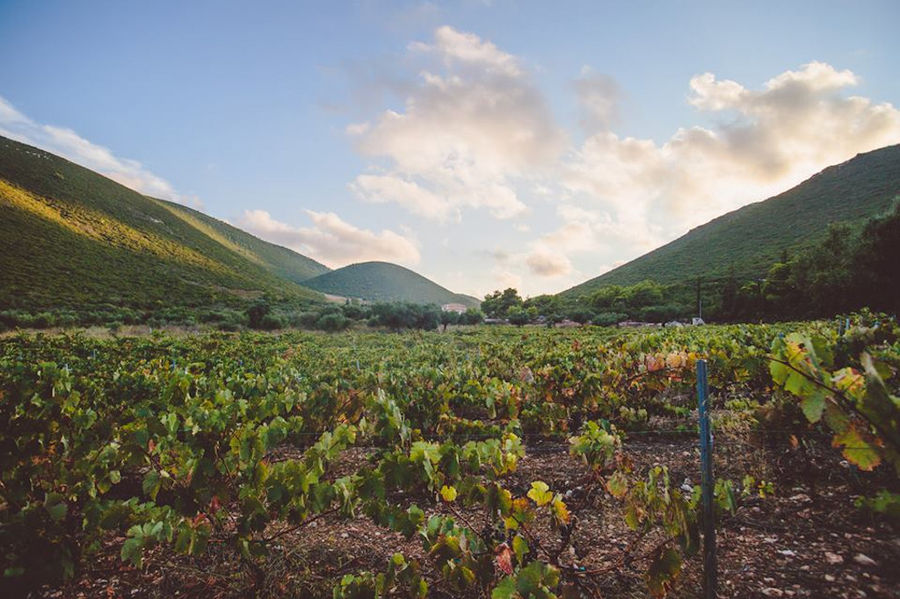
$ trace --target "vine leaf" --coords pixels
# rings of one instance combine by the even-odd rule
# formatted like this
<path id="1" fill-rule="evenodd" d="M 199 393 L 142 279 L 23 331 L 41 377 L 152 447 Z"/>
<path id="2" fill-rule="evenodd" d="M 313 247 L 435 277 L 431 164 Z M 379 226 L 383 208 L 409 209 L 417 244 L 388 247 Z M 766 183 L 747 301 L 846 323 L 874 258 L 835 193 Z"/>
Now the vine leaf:
<path id="1" fill-rule="evenodd" d="M 824 390 L 817 388 L 807 396 L 802 398 L 800 405 L 802 411 L 809 422 L 816 423 L 821 419 L 825 406 L 827 394 Z"/>
<path id="2" fill-rule="evenodd" d="M 835 435 L 833 441 L 833 447 L 844 447 L 842 453 L 846 459 L 860 468 L 861 470 L 870 471 L 879 465 L 881 461 L 881 457 L 876 449 L 862 437 L 856 426 L 851 425 L 842 433 Z"/>
<path id="3" fill-rule="evenodd" d="M 664 597 L 672 587 L 672 584 L 679 574 L 681 570 L 682 562 L 680 554 L 673 548 L 669 547 L 658 551 L 655 556 L 648 571 L 647 575 L 649 590 L 654 597 Z"/>
<path id="4" fill-rule="evenodd" d="M 454 486 L 443 485 L 440 491 L 441 496 L 443 500 L 449 503 L 454 501 L 458 495 L 457 491 Z"/>
<path id="5" fill-rule="evenodd" d="M 611 495 L 617 499 L 622 499 L 628 491 L 628 482 L 626 477 L 622 472 L 617 470 L 607 481 L 606 486 Z"/>
<path id="6" fill-rule="evenodd" d="M 491 599 L 513 599 L 517 597 L 516 582 L 514 578 L 510 576 L 507 576 L 494 588 L 491 594 Z"/>
<path id="7" fill-rule="evenodd" d="M 532 488 L 528 491 L 527 496 L 534 501 L 538 507 L 545 505 L 551 501 L 553 497 L 553 493 L 549 491 L 549 486 L 545 483 L 541 481 L 534 481 L 532 484 Z"/>

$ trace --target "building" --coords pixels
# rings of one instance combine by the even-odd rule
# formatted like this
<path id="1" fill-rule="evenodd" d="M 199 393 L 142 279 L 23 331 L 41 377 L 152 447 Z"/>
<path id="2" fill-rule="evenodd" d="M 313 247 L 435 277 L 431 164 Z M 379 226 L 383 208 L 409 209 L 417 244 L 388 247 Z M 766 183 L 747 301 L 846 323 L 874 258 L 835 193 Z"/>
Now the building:
<path id="1" fill-rule="evenodd" d="M 460 303 L 449 303 L 441 306 L 442 311 L 447 312 L 465 313 L 467 311 L 467 307 Z"/>

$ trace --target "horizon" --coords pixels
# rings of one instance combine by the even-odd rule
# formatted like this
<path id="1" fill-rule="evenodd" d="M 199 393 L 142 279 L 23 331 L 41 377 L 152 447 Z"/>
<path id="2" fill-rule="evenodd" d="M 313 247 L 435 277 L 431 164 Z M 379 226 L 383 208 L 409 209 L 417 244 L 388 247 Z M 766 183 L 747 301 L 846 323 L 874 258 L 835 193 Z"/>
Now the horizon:
<path id="1" fill-rule="evenodd" d="M 179 202 L 334 268 L 370 260 L 402 265 L 455 292 L 481 297 L 494 290 L 515 287 L 525 296 L 559 292 L 597 276 L 669 242 L 716 217 L 777 194 L 852 156 L 900 142 L 900 83 L 892 74 L 892 58 L 900 48 L 889 27 L 900 5 L 869 2 L 865 14 L 848 5 L 799 3 L 784 7 L 762 50 L 757 37 L 772 10 L 694 3 L 681 7 L 652 5 L 656 13 L 648 18 L 639 7 L 581 6 L 604 17 L 609 39 L 597 39 L 588 19 L 534 5 L 398 3 L 388 9 L 365 2 L 348 9 L 321 8 L 314 15 L 295 6 L 267 6 L 243 15 L 237 5 L 127 7 L 6 2 L 0 5 L 0 60 L 7 75 L 0 89 L 0 134 L 60 155 L 148 195 Z M 535 28 L 546 10 L 560 19 L 560 28 Z M 692 42 L 669 49 L 665 36 L 677 34 Z M 630 26 L 643 24 L 645 47 L 632 38 Z M 738 17 L 748 25 L 736 32 L 725 27 Z M 123 22 L 140 22 L 140 32 L 117 26 Z M 312 35 L 291 37 L 299 23 Z M 841 36 L 820 35 L 840 26 Z"/>

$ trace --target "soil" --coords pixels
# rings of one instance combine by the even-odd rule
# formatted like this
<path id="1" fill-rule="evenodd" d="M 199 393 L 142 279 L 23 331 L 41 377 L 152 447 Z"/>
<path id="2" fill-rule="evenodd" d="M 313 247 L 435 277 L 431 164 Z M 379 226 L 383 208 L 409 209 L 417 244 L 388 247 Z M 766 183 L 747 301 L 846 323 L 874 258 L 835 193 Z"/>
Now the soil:
<path id="1" fill-rule="evenodd" d="M 774 493 L 763 498 L 755 495 L 740 500 L 736 513 L 724 516 L 717 532 L 718 596 L 749 598 L 783 597 L 900 598 L 900 530 L 883 516 L 875 517 L 854 506 L 853 498 L 880 488 L 895 486 L 897 482 L 853 470 L 825 443 L 781 439 L 778 443 L 749 436 L 722 437 L 716 444 L 716 476 L 740 481 L 746 472 L 773 483 Z M 110 537 L 94 560 L 84 565 L 78 577 L 63 587 L 43 590 L 42 597 L 189 597 L 222 598 L 245 596 L 255 579 L 260 597 L 331 597 L 331 588 L 344 574 L 383 570 L 390 556 L 397 551 L 422 561 L 432 597 L 451 597 L 414 536 L 412 541 L 376 525 L 364 516 L 345 521 L 333 513 L 281 538 L 256 574 L 243 567 L 239 555 L 227 545 L 212 543 L 203 559 L 184 557 L 160 546 L 147 553 L 142 571 L 121 563 L 118 553 L 124 538 Z M 565 443 L 530 445 L 518 468 L 503 484 L 515 494 L 524 494 L 533 480 L 543 480 L 554 490 L 566 493 L 566 502 L 577 521 L 570 548 L 559 546 L 559 535 L 536 527 L 533 532 L 545 551 L 559 553 L 561 563 L 580 571 L 578 588 L 586 597 L 649 597 L 645 577 L 649 550 L 660 541 L 651 535 L 641 538 L 625 525 L 618 502 L 594 483 L 587 467 L 568 455 Z M 633 436 L 624 446 L 638 473 L 656 464 L 666 464 L 675 485 L 700 481 L 695 438 Z M 670 596 L 679 598 L 702 597 L 702 558 L 699 554 L 688 559 Z M 352 472 L 367 460 L 367 449 L 348 450 L 335 468 L 341 475 Z M 477 510 L 459 514 L 476 530 L 485 523 Z M 436 503 L 426 515 L 447 507 Z"/>

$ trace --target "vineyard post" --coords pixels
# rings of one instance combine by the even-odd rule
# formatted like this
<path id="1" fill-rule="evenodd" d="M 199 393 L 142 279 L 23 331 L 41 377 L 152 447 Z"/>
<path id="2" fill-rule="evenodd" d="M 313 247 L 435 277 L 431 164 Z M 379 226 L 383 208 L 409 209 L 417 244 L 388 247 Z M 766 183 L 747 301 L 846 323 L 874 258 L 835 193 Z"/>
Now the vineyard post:
<path id="1" fill-rule="evenodd" d="M 707 368 L 706 360 L 698 360 L 696 364 L 697 370 L 697 383 L 700 438 L 701 473 L 703 520 L 704 595 L 705 599 L 716 599 L 717 573 L 715 541 L 715 528 L 713 498 L 712 448 L 713 441 L 709 418 Z"/>

